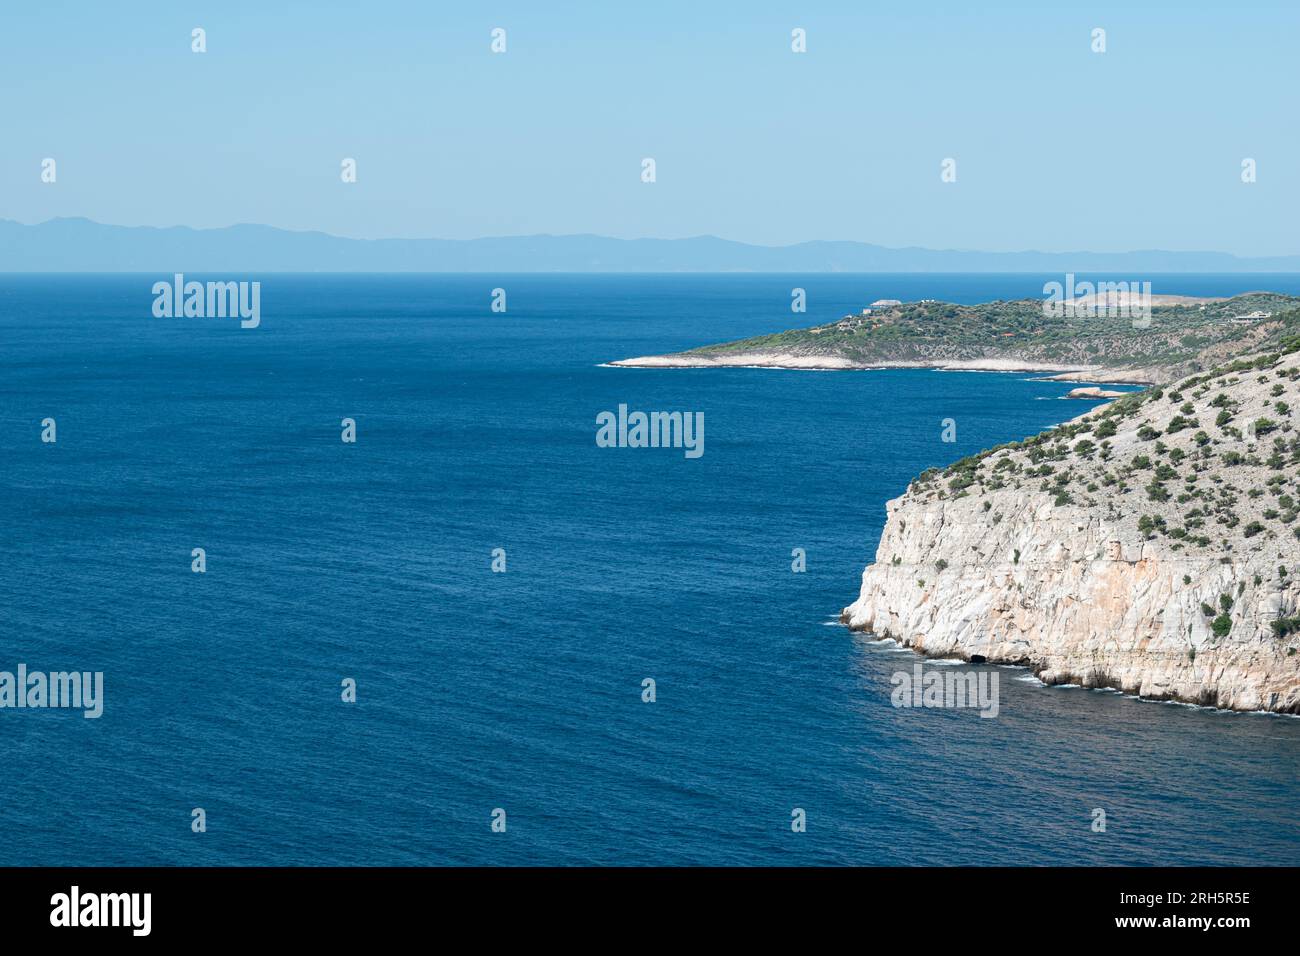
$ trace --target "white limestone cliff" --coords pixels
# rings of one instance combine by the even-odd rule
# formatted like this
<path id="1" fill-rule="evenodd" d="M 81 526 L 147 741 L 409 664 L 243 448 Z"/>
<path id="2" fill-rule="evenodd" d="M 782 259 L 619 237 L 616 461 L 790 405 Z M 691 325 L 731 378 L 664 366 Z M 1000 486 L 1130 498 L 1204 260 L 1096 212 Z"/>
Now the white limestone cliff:
<path id="1" fill-rule="evenodd" d="M 1300 552 L 1294 500 L 1300 493 L 1300 439 L 1290 425 L 1291 404 L 1300 404 L 1298 357 L 1292 353 L 1249 369 L 1196 378 L 1094 412 L 1034 440 L 990 452 L 914 482 L 905 495 L 890 502 L 875 562 L 864 570 L 860 597 L 842 612 L 848 626 L 890 637 L 927 655 L 1025 664 L 1048 684 L 1072 683 L 1231 709 L 1300 713 Z M 1267 414 L 1275 426 L 1256 436 L 1253 422 Z M 1175 415 L 1194 422 L 1169 432 Z M 1231 423 L 1213 424 L 1223 409 L 1230 409 Z"/>

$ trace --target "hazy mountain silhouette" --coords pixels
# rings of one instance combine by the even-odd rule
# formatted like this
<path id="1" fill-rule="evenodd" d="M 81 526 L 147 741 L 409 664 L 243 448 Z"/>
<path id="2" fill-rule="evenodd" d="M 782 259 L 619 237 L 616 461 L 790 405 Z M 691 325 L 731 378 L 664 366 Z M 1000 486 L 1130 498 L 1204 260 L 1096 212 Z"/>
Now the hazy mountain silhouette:
<path id="1" fill-rule="evenodd" d="M 0 272 L 496 272 L 1087 272 L 1134 273 L 1173 272 L 1300 272 L 1300 256 L 1245 258 L 1218 252 L 1135 251 L 1120 253 L 987 252 L 885 247 L 852 241 L 816 241 L 776 247 L 759 246 L 708 236 L 679 239 L 619 239 L 590 235 L 538 235 L 467 240 L 417 239 L 360 240 L 246 224 L 214 229 L 127 227 L 102 224 L 82 218 L 60 218 L 32 226 L 0 219 Z"/>

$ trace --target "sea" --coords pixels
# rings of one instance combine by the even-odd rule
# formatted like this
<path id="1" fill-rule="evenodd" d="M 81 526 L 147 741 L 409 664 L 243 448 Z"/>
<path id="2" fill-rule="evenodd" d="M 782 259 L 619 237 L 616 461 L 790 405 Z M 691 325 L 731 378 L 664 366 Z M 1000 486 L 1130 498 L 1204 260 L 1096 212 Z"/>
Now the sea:
<path id="1" fill-rule="evenodd" d="M 261 321 L 154 317 L 152 285 L 170 275 L 0 275 L 0 671 L 102 673 L 102 710 L 0 707 L 0 865 L 694 865 L 1293 864 L 1300 853 L 1300 720 L 1137 700 L 1111 691 L 1043 687 L 1025 669 L 998 667 L 1000 710 L 893 708 L 891 677 L 921 658 L 837 624 L 877 546 L 887 505 L 919 471 L 1048 428 L 1092 406 L 1062 397 L 1073 385 L 1013 373 L 612 368 L 611 361 L 832 321 L 879 298 L 983 301 L 1041 295 L 1048 275 L 187 275 L 187 279 L 260 280 Z M 627 409 L 704 414 L 704 452 L 597 445 L 597 415 Z M 1300 275 L 1149 276 L 1155 293 L 1227 295 L 1259 288 L 1300 294 Z M 792 313 L 792 289 L 805 289 L 807 313 Z"/>

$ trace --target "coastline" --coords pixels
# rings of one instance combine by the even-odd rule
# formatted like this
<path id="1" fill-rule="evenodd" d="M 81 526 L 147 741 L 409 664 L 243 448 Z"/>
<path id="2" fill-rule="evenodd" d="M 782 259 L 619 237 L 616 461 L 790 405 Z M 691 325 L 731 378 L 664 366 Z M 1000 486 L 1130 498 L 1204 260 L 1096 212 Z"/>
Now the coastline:
<path id="1" fill-rule="evenodd" d="M 876 642 L 889 642 L 897 647 L 911 652 L 922 660 L 1022 668 L 1047 689 L 1064 689 L 1107 690 L 1131 699 L 1153 703 L 1167 703 L 1229 714 L 1300 718 L 1300 710 L 1284 710 L 1253 706 L 1228 706 L 1209 702 L 1204 694 L 1193 695 L 1180 691 L 1176 686 L 1163 688 L 1157 691 L 1145 690 L 1142 684 L 1128 685 L 1108 674 L 1087 669 L 1072 670 L 1064 669 L 1029 655 L 1001 654 L 995 651 L 989 654 L 975 654 L 958 646 L 932 651 L 897 634 L 854 623 L 850 605 L 841 612 L 839 623 L 852 633 L 868 636 Z"/>
<path id="2" fill-rule="evenodd" d="M 1163 380 L 1156 370 L 1143 368 L 1114 368 L 1102 366 L 1067 366 L 1010 359 L 893 360 L 874 362 L 856 362 L 839 356 L 765 352 L 741 352 L 717 357 L 688 353 L 636 357 L 605 363 L 610 367 L 633 368 L 720 368 L 733 367 L 836 371 L 898 369 L 932 369 L 942 371 L 975 371 L 1038 374 L 1051 381 L 1111 384 L 1156 385 Z"/>
<path id="3" fill-rule="evenodd" d="M 1036 682 L 1045 689 L 1062 690 L 1076 689 L 1094 691 L 1110 692 L 1124 698 L 1145 703 L 1174 705 L 1226 715 L 1300 719 L 1300 712 L 1263 709 L 1229 708 L 1172 695 L 1162 696 L 1145 696 L 1140 693 L 1124 689 L 1111 683 L 1086 683 L 1084 674 L 1071 681 L 1068 675 L 1049 672 L 1048 668 L 1027 659 L 1020 660 L 983 658 L 972 660 L 972 655 L 959 652 L 932 653 L 904 641 L 893 635 L 849 624 L 843 611 L 836 623 L 853 633 L 873 639 L 867 642 L 874 645 L 888 645 L 910 653 L 920 660 L 935 663 L 984 665 L 1025 671 Z M 1048 679 L 1044 679 L 1043 673 L 1048 673 Z"/>

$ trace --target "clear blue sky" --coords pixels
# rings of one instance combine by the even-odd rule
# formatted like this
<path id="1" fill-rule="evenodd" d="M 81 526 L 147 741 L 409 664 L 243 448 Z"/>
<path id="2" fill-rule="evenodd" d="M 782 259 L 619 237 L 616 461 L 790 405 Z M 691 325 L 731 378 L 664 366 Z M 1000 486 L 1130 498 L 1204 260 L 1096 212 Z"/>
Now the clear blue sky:
<path id="1" fill-rule="evenodd" d="M 357 237 L 473 237 L 544 232 L 669 237 L 707 234 L 772 245 L 818 238 L 990 250 L 1216 249 L 1244 255 L 1300 253 L 1300 88 L 1295 47 L 1300 31 L 1300 2 L 1272 2 L 972 3 L 576 2 L 184 2 L 46 2 L 5 4 L 0 49 L 0 217 L 29 222 L 76 214 L 111 223 L 209 227 L 250 221 Z M 658 163 L 658 183 L 640 183 L 640 160 L 649 155 Z M 507 29 L 508 53 L 491 55 L 489 30 Z M 359 183 L 339 182 L 343 157 L 358 159 Z M 38 180 L 44 156 L 58 160 L 58 184 Z M 808 53 L 789 52 L 793 27 L 808 30 Z M 190 30 L 207 29 L 208 53 L 190 53 Z M 1107 53 L 1090 52 L 1092 28 L 1107 29 Z M 944 157 L 957 159 L 957 183 L 939 182 Z M 1258 162 L 1258 183 L 1239 180 L 1244 157 Z"/>

